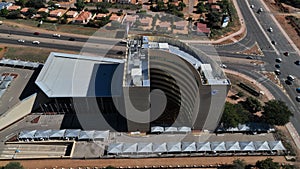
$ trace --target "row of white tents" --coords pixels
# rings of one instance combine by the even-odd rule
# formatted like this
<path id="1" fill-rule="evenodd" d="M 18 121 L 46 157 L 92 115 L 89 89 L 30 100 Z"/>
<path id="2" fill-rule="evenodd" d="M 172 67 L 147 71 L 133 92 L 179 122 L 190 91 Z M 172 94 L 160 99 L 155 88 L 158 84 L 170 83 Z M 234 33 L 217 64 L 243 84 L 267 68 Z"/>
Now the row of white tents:
<path id="1" fill-rule="evenodd" d="M 182 153 L 187 152 L 185 153 L 198 152 L 253 152 L 276 151 L 284 151 L 286 150 L 281 141 L 253 141 L 239 142 L 230 141 L 226 142 L 178 142 L 156 143 L 111 143 L 108 148 L 107 153 L 110 154 L 130 154 L 139 153 L 143 154 L 144 153 L 148 154 L 167 153 Z"/>
<path id="2" fill-rule="evenodd" d="M 219 127 L 217 130 L 217 132 L 273 132 L 276 130 L 268 124 L 260 123 L 248 123 L 246 124 L 238 124 L 238 126 L 237 127 L 233 127 L 227 128 Z"/>
<path id="3" fill-rule="evenodd" d="M 153 126 L 150 131 L 152 133 L 189 133 L 191 132 L 191 128 L 189 127 L 184 126 L 180 127 L 172 127 L 174 126 L 169 127 Z"/>
<path id="4" fill-rule="evenodd" d="M 4 65 L 15 66 L 24 67 L 33 68 L 37 68 L 40 64 L 41 63 L 31 62 L 23 61 L 19 60 L 3 59 L 1 60 L 0 61 L 0 65 Z"/>
<path id="5" fill-rule="evenodd" d="M 69 139 L 88 140 L 102 140 L 104 141 L 108 139 L 109 135 L 109 130 L 104 131 L 90 130 L 86 130 L 86 131 L 78 129 L 65 129 L 61 130 L 25 130 L 20 132 L 18 136 L 18 139 L 21 140 L 39 140 L 58 139 Z"/>

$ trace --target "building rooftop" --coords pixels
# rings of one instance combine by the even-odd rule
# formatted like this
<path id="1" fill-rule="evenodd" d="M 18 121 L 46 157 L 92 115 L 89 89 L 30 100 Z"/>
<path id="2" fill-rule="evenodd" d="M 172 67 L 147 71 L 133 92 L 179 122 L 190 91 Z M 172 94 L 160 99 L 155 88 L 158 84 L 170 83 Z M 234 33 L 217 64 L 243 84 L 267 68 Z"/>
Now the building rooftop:
<path id="1" fill-rule="evenodd" d="M 119 59 L 115 59 L 100 57 L 93 57 L 78 55 L 58 53 L 51 52 L 44 66 L 35 82 L 44 93 L 50 98 L 55 97 L 106 97 L 121 94 L 124 61 Z"/>

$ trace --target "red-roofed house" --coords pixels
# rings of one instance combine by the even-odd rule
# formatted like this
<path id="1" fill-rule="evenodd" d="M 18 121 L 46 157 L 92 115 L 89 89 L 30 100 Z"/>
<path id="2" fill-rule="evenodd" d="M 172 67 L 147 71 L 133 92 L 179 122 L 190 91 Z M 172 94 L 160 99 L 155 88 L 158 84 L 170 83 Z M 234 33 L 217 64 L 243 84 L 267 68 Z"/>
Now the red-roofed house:
<path id="1" fill-rule="evenodd" d="M 99 20 L 100 20 L 108 15 L 106 14 L 102 14 L 100 13 L 96 15 L 94 19 Z"/>
<path id="2" fill-rule="evenodd" d="M 139 20 L 141 24 L 141 26 L 149 26 L 151 21 L 151 18 L 147 17 L 146 18 L 142 18 Z"/>
<path id="3" fill-rule="evenodd" d="M 198 21 L 197 26 L 197 33 L 200 34 L 204 33 L 205 34 L 208 36 L 210 35 L 210 28 L 208 28 L 206 24 L 200 23 Z"/>
<path id="4" fill-rule="evenodd" d="M 67 17 L 70 18 L 75 18 L 78 14 L 78 12 L 76 11 L 68 11 L 66 14 Z"/>
<path id="5" fill-rule="evenodd" d="M 162 22 L 158 25 L 156 26 L 160 29 L 157 30 L 168 30 L 168 27 L 169 29 L 171 25 L 170 22 Z"/>
<path id="6" fill-rule="evenodd" d="M 52 17 L 60 17 L 62 14 L 62 12 L 58 10 L 54 10 L 49 12 L 51 13 L 49 15 Z"/>
<path id="7" fill-rule="evenodd" d="M 81 24 L 87 24 L 92 17 L 92 13 L 87 11 L 84 11 L 80 13 L 73 21 L 74 23 Z"/>
<path id="8" fill-rule="evenodd" d="M 7 9 L 9 10 L 7 11 L 13 11 L 21 9 L 21 6 L 13 5 L 11 7 L 10 5 Z"/>
<path id="9" fill-rule="evenodd" d="M 43 12 L 48 13 L 49 13 L 49 9 L 47 8 L 41 8 L 39 9 L 38 9 L 37 13 L 45 13 Z"/>
<path id="10" fill-rule="evenodd" d="M 211 5 L 211 9 L 214 11 L 220 11 L 220 9 L 221 9 L 219 5 Z"/>
<path id="11" fill-rule="evenodd" d="M 110 21 L 115 21 L 120 22 L 121 18 L 121 17 L 115 14 L 112 14 L 110 18 Z"/>
<path id="12" fill-rule="evenodd" d="M 28 12 L 29 8 L 25 8 L 27 7 L 23 8 L 20 10 L 20 13 L 25 14 Z"/>

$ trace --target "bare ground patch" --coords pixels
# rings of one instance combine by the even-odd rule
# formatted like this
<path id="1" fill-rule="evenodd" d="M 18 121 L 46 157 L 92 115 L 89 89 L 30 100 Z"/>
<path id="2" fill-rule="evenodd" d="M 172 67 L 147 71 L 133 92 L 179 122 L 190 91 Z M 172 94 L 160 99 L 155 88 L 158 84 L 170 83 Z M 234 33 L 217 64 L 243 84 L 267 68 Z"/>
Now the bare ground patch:
<path id="1" fill-rule="evenodd" d="M 256 42 L 255 45 L 249 49 L 245 50 L 239 53 L 243 54 L 256 55 L 263 56 L 263 53 L 259 47 L 259 46 Z"/>

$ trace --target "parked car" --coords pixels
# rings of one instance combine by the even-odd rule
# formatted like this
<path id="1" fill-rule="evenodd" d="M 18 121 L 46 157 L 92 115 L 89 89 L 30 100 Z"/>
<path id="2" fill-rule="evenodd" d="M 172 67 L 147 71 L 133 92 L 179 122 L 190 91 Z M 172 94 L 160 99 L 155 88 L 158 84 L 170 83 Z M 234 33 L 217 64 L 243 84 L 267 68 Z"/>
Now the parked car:
<path id="1" fill-rule="evenodd" d="M 247 56 L 247 59 L 253 59 L 255 58 L 251 56 Z"/>
<path id="2" fill-rule="evenodd" d="M 278 63 L 281 63 L 282 61 L 282 59 L 281 58 L 277 58 L 274 60 Z"/>
<path id="3" fill-rule="evenodd" d="M 289 52 L 284 52 L 285 57 L 286 56 L 289 56 Z"/>
<path id="4" fill-rule="evenodd" d="M 259 8 L 257 12 L 258 13 L 259 13 L 263 12 L 263 8 Z"/>
<path id="5" fill-rule="evenodd" d="M 296 90 L 299 94 L 300 92 L 300 87 L 296 88 Z"/>
<path id="6" fill-rule="evenodd" d="M 273 32 L 273 30 L 271 26 L 268 30 L 269 32 Z"/>
<path id="7" fill-rule="evenodd" d="M 300 102 L 300 96 L 297 96 L 296 99 L 296 101 Z"/>
<path id="8" fill-rule="evenodd" d="M 272 40 L 271 43 L 274 45 L 278 44 L 275 42 L 277 41 Z"/>
<path id="9" fill-rule="evenodd" d="M 282 72 L 278 69 L 277 69 L 274 71 L 276 75 L 280 75 L 281 73 Z"/>
<path id="10" fill-rule="evenodd" d="M 21 43 L 25 43 L 25 40 L 21 39 L 19 39 L 18 42 Z"/>
<path id="11" fill-rule="evenodd" d="M 287 78 L 289 81 L 294 81 L 295 79 L 295 77 L 291 75 L 288 75 Z"/>
<path id="12" fill-rule="evenodd" d="M 75 38 L 69 38 L 69 41 L 75 41 Z"/>
<path id="13" fill-rule="evenodd" d="M 250 8 L 253 9 L 254 7 L 253 3 L 251 6 L 250 4 Z"/>
<path id="14" fill-rule="evenodd" d="M 276 63 L 275 68 L 279 69 L 281 67 L 278 63 L 277 65 Z"/>
<path id="15" fill-rule="evenodd" d="M 220 64 L 220 67 L 222 68 L 226 68 L 228 67 L 224 64 Z"/>
<path id="16" fill-rule="evenodd" d="M 59 34 L 54 34 L 51 36 L 59 38 L 62 36 Z"/>
<path id="17" fill-rule="evenodd" d="M 34 32 L 34 35 L 39 35 L 41 33 L 37 32 Z"/>
<path id="18" fill-rule="evenodd" d="M 300 60 L 298 60 L 296 61 L 295 62 L 296 65 L 300 65 Z"/>
<path id="19" fill-rule="evenodd" d="M 39 45 L 41 43 L 38 41 L 33 41 L 32 44 L 35 44 Z"/>

